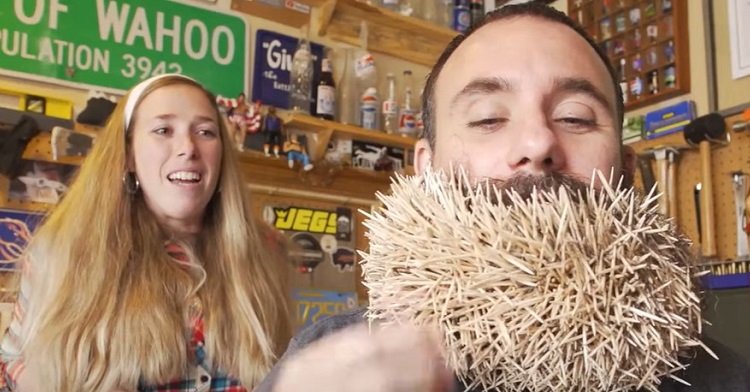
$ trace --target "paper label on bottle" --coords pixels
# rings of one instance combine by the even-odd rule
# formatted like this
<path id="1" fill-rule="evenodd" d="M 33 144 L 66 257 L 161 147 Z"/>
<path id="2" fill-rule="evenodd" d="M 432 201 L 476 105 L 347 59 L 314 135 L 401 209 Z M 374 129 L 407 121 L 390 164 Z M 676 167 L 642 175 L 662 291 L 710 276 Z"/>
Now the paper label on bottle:
<path id="1" fill-rule="evenodd" d="M 363 78 L 369 76 L 375 72 L 375 67 L 374 58 L 368 53 L 358 59 L 355 64 L 355 74 L 357 78 Z"/>
<path id="2" fill-rule="evenodd" d="M 387 100 L 383 101 L 383 108 L 382 110 L 383 114 L 397 114 L 397 112 L 398 106 L 396 102 L 392 100 Z"/>
<path id="3" fill-rule="evenodd" d="M 367 129 L 376 129 L 377 123 L 377 111 L 374 105 L 363 105 L 361 108 L 361 116 L 360 127 Z"/>
<path id="4" fill-rule="evenodd" d="M 319 85 L 317 88 L 317 113 L 320 114 L 334 115 L 335 99 L 335 88 L 329 85 Z"/>
<path id="5" fill-rule="evenodd" d="M 332 72 L 332 64 L 330 60 L 326 58 L 325 58 L 321 60 L 322 68 L 322 72 Z"/>
<path id="6" fill-rule="evenodd" d="M 414 110 L 410 109 L 403 109 L 400 114 L 399 119 L 399 131 L 402 133 L 408 133 L 410 134 L 416 132 L 416 118 Z"/>
<path id="7" fill-rule="evenodd" d="M 386 5 L 397 5 L 399 4 L 399 0 L 383 0 L 383 4 Z"/>
<path id="8" fill-rule="evenodd" d="M 378 100 L 374 87 L 366 90 L 360 100 L 360 127 L 368 129 L 377 129 L 378 125 L 378 118 L 377 116 L 378 112 L 377 108 Z"/>

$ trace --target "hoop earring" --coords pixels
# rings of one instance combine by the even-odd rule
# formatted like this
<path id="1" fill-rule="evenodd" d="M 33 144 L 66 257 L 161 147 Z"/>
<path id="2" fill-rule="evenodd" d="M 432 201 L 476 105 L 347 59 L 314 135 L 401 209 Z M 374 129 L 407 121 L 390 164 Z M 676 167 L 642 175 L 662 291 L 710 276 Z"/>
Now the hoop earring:
<path id="1" fill-rule="evenodd" d="M 140 183 L 133 172 L 125 172 L 123 175 L 123 184 L 126 192 L 132 195 L 136 194 L 140 188 Z"/>

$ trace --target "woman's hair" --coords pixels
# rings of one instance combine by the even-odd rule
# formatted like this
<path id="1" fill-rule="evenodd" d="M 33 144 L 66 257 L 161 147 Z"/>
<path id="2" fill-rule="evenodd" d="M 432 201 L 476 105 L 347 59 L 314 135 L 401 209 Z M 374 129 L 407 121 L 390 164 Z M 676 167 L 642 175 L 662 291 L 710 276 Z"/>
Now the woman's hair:
<path id="1" fill-rule="evenodd" d="M 208 363 L 240 380 L 245 387 L 252 388 L 262 380 L 279 354 L 284 350 L 291 333 L 285 263 L 273 249 L 279 242 L 268 243 L 272 230 L 256 220 L 226 125 L 222 120 L 213 95 L 191 79 L 178 76 L 165 76 L 141 85 L 142 94 L 129 92 L 118 105 L 66 194 L 36 233 L 29 248 L 30 262 L 28 297 L 22 335 L 23 355 L 26 366 L 38 373 L 46 389 L 55 391 L 110 390 L 120 387 L 133 388 L 140 382 L 146 385 L 158 385 L 183 377 L 192 355 L 187 345 L 192 336 L 187 315 L 195 294 L 200 299 L 204 313 L 206 354 Z M 217 189 L 207 207 L 202 229 L 194 243 L 181 242 L 163 229 L 146 206 L 141 193 L 129 194 L 123 180 L 130 151 L 130 132 L 126 129 L 125 112 L 129 97 L 135 100 L 134 111 L 142 99 L 156 89 L 175 84 L 190 85 L 201 89 L 215 110 L 221 131 L 222 157 Z M 171 239 L 184 248 L 195 267 L 187 267 L 170 258 L 164 246 Z"/>

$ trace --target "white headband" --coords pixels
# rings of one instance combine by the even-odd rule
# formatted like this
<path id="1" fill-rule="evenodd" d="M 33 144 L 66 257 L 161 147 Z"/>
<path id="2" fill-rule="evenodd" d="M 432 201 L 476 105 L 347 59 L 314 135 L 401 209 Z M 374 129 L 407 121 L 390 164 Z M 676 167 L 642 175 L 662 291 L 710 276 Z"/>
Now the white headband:
<path id="1" fill-rule="evenodd" d="M 197 83 L 195 80 L 185 75 L 173 73 L 169 73 L 167 74 L 162 74 L 154 76 L 141 82 L 132 89 L 125 106 L 124 122 L 125 128 L 126 134 L 130 125 L 133 113 L 136 105 L 139 101 L 143 93 L 148 86 L 155 81 L 167 77 L 180 77 Z"/>

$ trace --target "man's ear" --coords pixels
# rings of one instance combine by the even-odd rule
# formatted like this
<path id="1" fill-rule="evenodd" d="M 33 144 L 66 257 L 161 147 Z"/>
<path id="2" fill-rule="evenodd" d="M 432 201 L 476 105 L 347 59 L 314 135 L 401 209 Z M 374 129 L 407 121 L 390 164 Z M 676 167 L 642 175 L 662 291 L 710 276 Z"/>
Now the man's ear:
<path id="1" fill-rule="evenodd" d="M 431 164 L 433 151 L 432 153 L 428 140 L 424 138 L 417 140 L 415 147 L 415 162 L 414 162 L 416 174 L 419 175 L 423 174 L 424 170 Z"/>
<path id="2" fill-rule="evenodd" d="M 622 145 L 622 158 L 623 172 L 630 178 L 634 178 L 637 162 L 637 155 L 635 151 L 631 146 L 627 145 Z"/>

